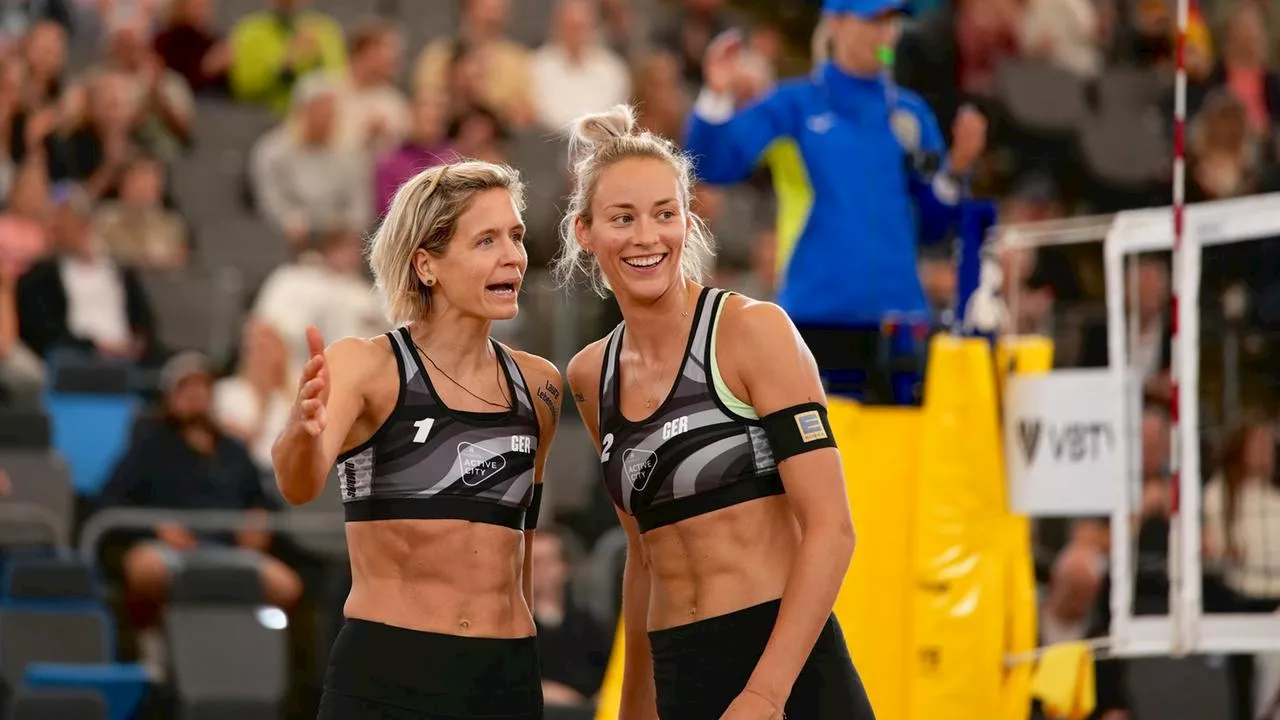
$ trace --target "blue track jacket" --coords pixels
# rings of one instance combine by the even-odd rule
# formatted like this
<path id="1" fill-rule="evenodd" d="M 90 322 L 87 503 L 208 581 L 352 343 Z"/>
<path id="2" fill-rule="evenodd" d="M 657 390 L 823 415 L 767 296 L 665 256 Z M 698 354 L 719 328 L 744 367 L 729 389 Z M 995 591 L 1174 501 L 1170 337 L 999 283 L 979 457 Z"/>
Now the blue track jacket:
<path id="1" fill-rule="evenodd" d="M 713 184 L 733 184 L 744 180 L 764 157 L 770 165 L 779 202 L 778 235 L 779 303 L 797 324 L 859 326 L 902 315 L 924 317 L 929 311 L 917 273 L 917 240 L 930 243 L 943 239 L 958 216 L 960 187 L 942 170 L 948 149 L 933 112 L 917 94 L 895 86 L 890 79 L 852 77 L 828 62 L 811 76 L 783 82 L 769 95 L 735 114 L 722 100 L 704 92 L 688 126 L 687 145 L 701 180 Z M 915 152 L 908 152 L 892 128 L 895 124 L 917 143 Z"/>

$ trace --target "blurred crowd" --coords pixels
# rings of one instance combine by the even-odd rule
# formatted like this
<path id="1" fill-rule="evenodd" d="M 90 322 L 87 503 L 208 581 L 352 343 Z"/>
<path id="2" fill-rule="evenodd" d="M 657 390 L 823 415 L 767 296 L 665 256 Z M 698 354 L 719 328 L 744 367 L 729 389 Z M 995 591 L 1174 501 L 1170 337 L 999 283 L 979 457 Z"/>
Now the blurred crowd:
<path id="1" fill-rule="evenodd" d="M 743 104 L 822 52 L 822 27 L 809 36 L 788 31 L 787 12 L 816 14 L 810 5 L 692 0 L 406 0 L 398 4 L 332 0 L 2 0 L 0 4 L 0 388 L 8 405 L 38 404 L 59 367 L 92 361 L 127 367 L 158 413 L 138 429 L 92 505 L 268 510 L 276 507 L 268 480 L 270 444 L 287 419 L 297 370 L 306 359 L 305 327 L 317 324 L 328 339 L 388 330 L 363 263 L 363 243 L 401 182 L 426 167 L 463 156 L 512 163 L 536 181 L 529 210 L 531 275 L 540 274 L 555 251 L 554 223 L 568 184 L 562 156 L 526 152 L 555 142 L 572 118 L 622 102 L 636 102 L 643 126 L 678 142 L 700 82 L 701 58 L 709 40 L 730 27 L 746 30 L 748 59 L 737 88 Z M 977 105 L 993 119 L 991 146 L 978 175 L 978 192 L 998 197 L 1004 226 L 1168 203 L 1175 34 L 1173 0 L 915 0 L 892 68 L 898 82 L 923 94 L 946 129 L 964 105 Z M 1273 482 L 1280 312 L 1280 243 L 1260 241 L 1205 253 L 1206 312 L 1241 334 L 1239 365 L 1214 372 L 1243 374 L 1254 407 L 1219 408 L 1220 423 L 1256 410 L 1261 420 L 1213 436 L 1215 490 L 1205 496 L 1215 558 L 1270 557 L 1277 564 L 1268 582 L 1241 570 L 1231 582 L 1237 592 L 1271 602 L 1280 598 L 1280 550 L 1261 524 L 1235 508 L 1280 505 Z M 1189 44 L 1188 196 L 1196 202 L 1280 190 L 1280 18 L 1275 5 L 1257 0 L 1194 1 Z M 233 243 L 194 209 L 233 183 L 237 203 L 262 227 L 261 255 L 285 260 L 268 268 L 239 268 L 250 282 L 233 357 L 199 355 L 167 334 L 148 279 L 221 268 L 219 245 Z M 1015 296 L 1010 331 L 1049 333 L 1059 342 L 1059 366 L 1106 364 L 1100 250 L 1083 246 L 1005 252 L 1005 295 Z M 537 608 L 549 702 L 581 703 L 599 689 L 614 616 L 577 607 L 569 580 L 608 522 L 598 520 L 539 534 Z M 695 205 L 720 243 L 711 282 L 767 299 L 775 278 L 773 196 L 766 167 L 737 188 L 700 186 Z M 272 538 L 261 531 L 209 538 L 169 525 L 126 553 L 121 569 L 140 649 L 161 672 L 162 641 L 148 635 L 177 555 L 205 545 L 262 556 L 272 553 Z M 1091 134 L 1037 124 L 1011 66 L 1034 67 L 1081 91 L 1090 128 L 1123 128 L 1155 139 L 1161 162 L 1147 177 L 1118 177 Z M 1084 524 L 1043 543 L 1058 554 L 1046 576 L 1046 637 L 1080 635 L 1098 619 L 1104 532 Z M 1143 450 L 1160 457 L 1163 403 L 1168 401 L 1168 260 L 1155 255 L 1134 260 L 1131 275 L 1141 368 L 1150 405 Z M 257 109 L 270 129 L 231 152 L 231 172 L 210 166 L 200 182 L 176 183 L 173 176 L 201 145 L 200 114 L 228 106 Z M 923 253 L 919 269 L 941 323 L 950 315 L 956 284 L 952 251 Z M 528 320 L 498 329 L 505 341 L 540 349 L 561 319 L 555 302 L 532 301 Z M 302 580 L 286 561 L 265 570 L 270 599 L 288 609 L 307 594 Z M 574 295 L 575 339 L 587 340 L 613 321 L 609 306 Z M 1153 518 L 1168 504 L 1162 464 L 1152 459 L 1145 497 Z M 592 503 L 564 495 L 564 515 Z"/>

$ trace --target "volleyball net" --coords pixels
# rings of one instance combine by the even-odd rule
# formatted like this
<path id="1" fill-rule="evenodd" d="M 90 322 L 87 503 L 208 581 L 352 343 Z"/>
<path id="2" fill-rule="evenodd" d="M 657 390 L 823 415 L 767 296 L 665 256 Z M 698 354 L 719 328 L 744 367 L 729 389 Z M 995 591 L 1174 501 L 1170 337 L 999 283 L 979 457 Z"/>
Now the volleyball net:
<path id="1" fill-rule="evenodd" d="M 1078 542 L 1089 522 L 1110 529 L 1098 542 L 1108 569 L 1110 623 L 1099 645 L 1117 657 L 1280 652 L 1280 624 L 1273 613 L 1280 604 L 1280 495 L 1275 432 L 1280 380 L 1280 194 L 1186 206 L 1181 251 L 1174 254 L 1174 214 L 1170 208 L 1142 209 L 1112 216 L 998 228 L 997 253 L 1005 269 L 1011 333 L 1048 335 L 1056 341 L 1054 371 L 1037 377 L 1011 378 L 1003 402 L 1006 465 L 1013 511 L 1034 517 L 1036 553 L 1042 568 L 1065 547 Z"/>

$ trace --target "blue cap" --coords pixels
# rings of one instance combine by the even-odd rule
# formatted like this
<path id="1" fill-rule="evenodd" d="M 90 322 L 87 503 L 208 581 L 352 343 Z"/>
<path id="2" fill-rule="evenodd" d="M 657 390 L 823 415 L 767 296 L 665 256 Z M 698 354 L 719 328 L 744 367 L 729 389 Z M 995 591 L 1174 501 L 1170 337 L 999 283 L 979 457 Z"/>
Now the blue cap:
<path id="1" fill-rule="evenodd" d="M 828 13 L 850 13 L 862 18 L 875 18 L 886 14 L 905 11 L 908 0 L 823 0 L 823 12 Z"/>

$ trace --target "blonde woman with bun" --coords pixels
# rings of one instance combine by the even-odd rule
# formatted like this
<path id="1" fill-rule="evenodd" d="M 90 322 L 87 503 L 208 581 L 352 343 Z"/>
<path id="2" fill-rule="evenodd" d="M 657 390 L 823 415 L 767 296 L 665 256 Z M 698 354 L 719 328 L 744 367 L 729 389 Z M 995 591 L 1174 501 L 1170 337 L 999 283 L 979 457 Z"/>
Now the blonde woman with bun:
<path id="1" fill-rule="evenodd" d="M 319 716 L 321 720 L 440 718 L 530 720 L 544 716 L 532 607 L 530 545 L 538 514 L 545 460 L 558 420 L 559 372 L 547 360 L 505 348 L 490 337 L 493 321 L 514 318 L 526 264 L 523 185 L 514 169 L 489 163 L 461 162 L 426 170 L 400 187 L 370 247 L 370 264 L 396 330 L 372 339 L 344 338 L 327 347 L 315 328 L 308 329 L 310 352 L 289 423 L 272 450 L 278 485 L 285 499 L 296 504 L 314 500 L 336 462 L 344 511 L 353 582 L 344 610 L 347 620 L 332 649 Z"/>
<path id="2" fill-rule="evenodd" d="M 874 716 L 832 610 L 854 548 L 854 534 L 840 459 L 826 416 L 825 397 L 814 361 L 787 316 L 777 306 L 699 284 L 700 272 L 713 248 L 709 232 L 689 208 L 692 183 L 689 160 L 665 139 L 636 130 L 631 107 L 579 119 L 569 146 L 576 183 L 563 224 L 558 271 L 564 283 L 579 275 L 601 295 L 614 294 L 624 319 L 610 334 L 583 349 L 570 363 L 567 376 L 580 412 L 596 443 L 606 486 L 628 538 L 623 593 L 626 650 L 621 715 L 622 720 L 761 720 L 781 718 L 860 720 Z"/>

